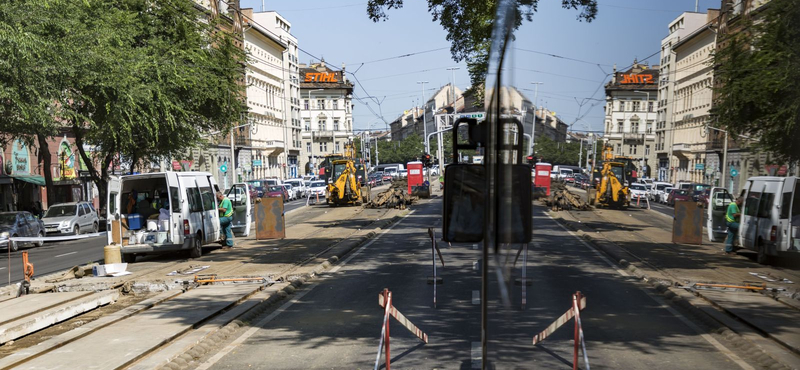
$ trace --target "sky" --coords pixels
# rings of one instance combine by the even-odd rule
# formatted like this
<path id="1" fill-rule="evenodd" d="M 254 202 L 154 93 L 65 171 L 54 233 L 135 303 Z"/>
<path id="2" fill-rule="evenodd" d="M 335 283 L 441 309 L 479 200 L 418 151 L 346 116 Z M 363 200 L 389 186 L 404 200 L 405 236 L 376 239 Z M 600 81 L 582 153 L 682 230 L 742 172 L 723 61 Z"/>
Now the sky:
<path id="1" fill-rule="evenodd" d="M 300 62 L 308 64 L 322 59 L 333 67 L 345 67 L 349 77 L 355 84 L 355 95 L 362 101 L 354 100 L 354 130 L 387 128 L 381 116 L 389 123 L 407 110 L 420 104 L 423 95 L 426 100 L 439 88 L 451 82 L 454 73 L 447 68 L 459 67 L 455 72 L 455 85 L 463 90 L 471 85 L 465 63 L 455 63 L 451 57 L 445 31 L 428 13 L 426 0 L 405 0 L 403 9 L 387 10 L 388 20 L 374 23 L 367 16 L 366 1 L 350 0 L 263 0 L 264 9 L 277 11 L 291 23 L 291 32 L 298 40 Z M 538 10 L 531 22 L 525 22 L 515 33 L 511 80 L 532 102 L 535 94 L 533 82 L 541 82 L 538 89 L 538 104 L 554 112 L 575 131 L 603 131 L 603 104 L 594 99 L 604 99 L 603 84 L 609 80 L 614 64 L 621 69 L 630 65 L 635 58 L 651 65 L 658 64 L 661 39 L 667 36 L 668 24 L 684 11 L 693 11 L 698 1 L 698 12 L 705 13 L 710 8 L 720 8 L 720 0 L 599 0 L 599 11 L 596 19 L 590 23 L 577 21 L 578 11 L 561 8 L 561 0 L 540 0 Z M 262 0 L 241 0 L 242 8 L 252 7 L 256 12 L 262 10 Z"/>

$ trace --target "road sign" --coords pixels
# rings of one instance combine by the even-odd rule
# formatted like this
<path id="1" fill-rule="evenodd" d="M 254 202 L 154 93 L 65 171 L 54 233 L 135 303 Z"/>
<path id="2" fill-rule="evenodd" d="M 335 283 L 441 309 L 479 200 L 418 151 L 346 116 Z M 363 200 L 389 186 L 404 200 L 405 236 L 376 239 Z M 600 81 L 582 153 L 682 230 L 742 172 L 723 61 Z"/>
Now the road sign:
<path id="1" fill-rule="evenodd" d="M 739 172 L 734 168 L 731 165 L 730 172 L 731 177 L 735 177 L 738 176 Z"/>
<path id="2" fill-rule="evenodd" d="M 227 172 L 227 165 L 224 164 L 220 166 L 220 171 L 224 173 L 225 172 Z"/>

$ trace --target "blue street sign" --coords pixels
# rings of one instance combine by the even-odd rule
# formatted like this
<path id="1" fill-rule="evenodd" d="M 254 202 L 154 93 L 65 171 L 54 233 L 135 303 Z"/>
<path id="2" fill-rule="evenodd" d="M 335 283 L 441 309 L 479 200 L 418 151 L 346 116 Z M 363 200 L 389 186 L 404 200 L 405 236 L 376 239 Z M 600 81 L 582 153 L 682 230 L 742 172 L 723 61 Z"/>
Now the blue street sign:
<path id="1" fill-rule="evenodd" d="M 227 172 L 227 166 L 224 164 L 220 166 L 220 171 L 224 173 L 225 172 Z"/>
<path id="2" fill-rule="evenodd" d="M 732 166 L 731 165 L 730 172 L 731 177 L 735 177 L 739 175 L 738 174 L 739 172 Z"/>

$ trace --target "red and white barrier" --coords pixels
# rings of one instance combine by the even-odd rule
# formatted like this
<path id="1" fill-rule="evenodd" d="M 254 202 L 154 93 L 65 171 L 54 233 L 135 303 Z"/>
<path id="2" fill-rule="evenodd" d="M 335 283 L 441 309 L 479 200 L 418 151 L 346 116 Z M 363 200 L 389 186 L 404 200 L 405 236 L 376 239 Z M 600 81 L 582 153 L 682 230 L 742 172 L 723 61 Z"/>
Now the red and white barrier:
<path id="1" fill-rule="evenodd" d="M 573 370 L 578 370 L 578 357 L 579 347 L 583 352 L 584 362 L 587 370 L 590 370 L 590 367 L 586 350 L 582 325 L 580 319 L 580 311 L 586 308 L 586 298 L 578 290 L 573 296 L 572 307 L 543 331 L 533 337 L 533 344 L 536 345 L 551 335 L 560 327 L 567 323 L 575 317 L 574 345 Z"/>
<path id="2" fill-rule="evenodd" d="M 381 354 L 381 350 L 385 348 L 385 352 L 386 370 L 390 370 L 390 343 L 389 316 L 393 317 L 402 325 L 425 343 L 428 344 L 428 336 L 409 320 L 393 306 L 391 293 L 388 289 L 384 289 L 379 295 L 379 305 L 384 308 L 384 315 L 381 333 L 381 337 L 374 368 L 376 370 L 379 368 L 379 364 Z"/>

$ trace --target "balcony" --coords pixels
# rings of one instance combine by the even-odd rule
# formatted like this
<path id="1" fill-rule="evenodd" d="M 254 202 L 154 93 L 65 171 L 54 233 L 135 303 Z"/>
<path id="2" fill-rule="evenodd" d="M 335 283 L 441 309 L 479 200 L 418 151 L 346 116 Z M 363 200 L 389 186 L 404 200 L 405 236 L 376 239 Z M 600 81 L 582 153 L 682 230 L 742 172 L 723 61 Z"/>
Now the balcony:
<path id="1" fill-rule="evenodd" d="M 645 134 L 635 133 L 624 133 L 623 136 L 623 140 L 628 141 L 643 141 L 645 137 Z"/>
<path id="2" fill-rule="evenodd" d="M 677 144 L 673 144 L 672 151 L 675 153 L 682 153 L 687 154 L 691 152 L 691 145 L 686 143 L 679 143 Z"/>

